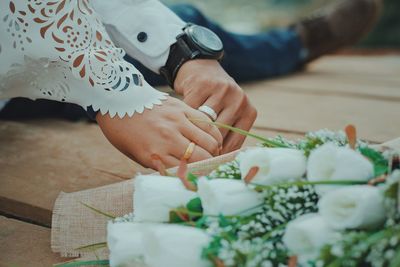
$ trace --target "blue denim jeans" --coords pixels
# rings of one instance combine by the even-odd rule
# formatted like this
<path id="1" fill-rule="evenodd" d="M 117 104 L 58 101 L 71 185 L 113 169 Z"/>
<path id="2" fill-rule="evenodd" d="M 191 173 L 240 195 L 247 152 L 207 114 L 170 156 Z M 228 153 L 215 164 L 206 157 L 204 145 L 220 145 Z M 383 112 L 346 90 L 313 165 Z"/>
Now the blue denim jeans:
<path id="1" fill-rule="evenodd" d="M 209 28 L 219 36 L 224 44 L 225 56 L 222 62 L 223 68 L 238 82 L 248 81 L 262 79 L 287 74 L 296 70 L 303 65 L 304 58 L 304 50 L 298 34 L 290 28 L 278 29 L 258 34 L 248 35 L 233 33 L 225 30 L 220 26 L 203 15 L 198 9 L 191 5 L 179 4 L 170 7 L 182 20 Z M 165 84 L 165 80 L 158 75 L 152 72 L 127 55 L 126 60 L 134 64 L 141 72 L 149 83 L 154 86 Z"/>

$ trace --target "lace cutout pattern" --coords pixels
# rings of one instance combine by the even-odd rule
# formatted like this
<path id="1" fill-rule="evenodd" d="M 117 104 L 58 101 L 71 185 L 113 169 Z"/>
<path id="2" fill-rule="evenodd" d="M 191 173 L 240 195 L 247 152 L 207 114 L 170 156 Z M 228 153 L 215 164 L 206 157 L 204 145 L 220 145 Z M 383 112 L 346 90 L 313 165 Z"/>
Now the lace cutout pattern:
<path id="1" fill-rule="evenodd" d="M 34 41 L 45 42 L 51 48 L 48 65 L 57 70 L 59 75 L 68 71 L 77 79 L 86 84 L 87 90 L 91 88 L 103 90 L 105 95 L 112 93 L 114 97 L 116 92 L 123 92 L 143 87 L 145 83 L 141 74 L 129 63 L 123 59 L 124 51 L 114 46 L 97 14 L 91 8 L 88 0 L 11 0 L 8 4 L 8 11 L 2 19 L 11 45 L 13 49 L 23 53 L 38 45 Z M 40 88 L 39 83 L 42 87 L 44 82 L 38 82 L 38 77 L 44 79 L 45 75 L 38 75 L 32 85 L 37 90 L 53 99 L 56 94 L 59 101 L 69 101 L 68 96 L 70 89 L 66 80 L 68 75 L 64 75 L 64 80 L 55 84 L 48 81 L 54 89 Z M 21 69 L 21 66 L 13 64 L 13 70 L 6 76 L 14 75 L 21 72 L 14 69 Z M 34 61 L 29 59 L 28 66 L 32 66 Z M 161 97 L 158 94 L 157 104 Z M 2 45 L 0 42 L 0 54 Z M 52 72 L 54 70 L 46 70 Z"/>
<path id="2" fill-rule="evenodd" d="M 50 1 L 28 0 L 22 10 L 17 10 L 13 1 L 10 1 L 10 17 L 5 19 L 9 26 L 8 30 L 14 40 L 13 47 L 24 51 L 24 44 L 32 42 L 31 38 L 26 35 L 26 29 L 32 21 L 40 25 L 40 36 L 44 39 L 51 41 L 54 47 L 59 53 L 59 58 L 64 61 L 69 63 L 75 75 L 87 80 L 93 87 L 95 83 L 107 90 L 118 90 L 122 91 L 127 89 L 131 82 L 140 87 L 141 83 L 141 77 L 137 74 L 132 74 L 131 65 L 123 61 L 124 51 L 115 47 L 105 32 L 104 28 L 98 17 L 95 16 L 87 0 L 66 0 Z"/>

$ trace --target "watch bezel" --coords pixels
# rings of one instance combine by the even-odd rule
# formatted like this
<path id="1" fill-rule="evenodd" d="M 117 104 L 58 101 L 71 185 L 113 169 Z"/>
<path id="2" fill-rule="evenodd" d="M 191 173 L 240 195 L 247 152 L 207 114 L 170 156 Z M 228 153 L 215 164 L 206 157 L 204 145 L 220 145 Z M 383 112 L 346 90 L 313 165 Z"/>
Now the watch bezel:
<path id="1" fill-rule="evenodd" d="M 191 42 L 202 50 L 207 52 L 211 54 L 217 54 L 222 52 L 223 50 L 223 44 L 219 37 L 215 33 L 208 29 L 202 26 L 190 24 L 185 28 L 185 32 Z M 195 29 L 200 29 L 205 31 L 212 35 L 217 39 L 218 39 L 221 45 L 221 48 L 216 50 L 216 49 L 211 48 L 205 44 L 200 40 L 196 37 Z"/>

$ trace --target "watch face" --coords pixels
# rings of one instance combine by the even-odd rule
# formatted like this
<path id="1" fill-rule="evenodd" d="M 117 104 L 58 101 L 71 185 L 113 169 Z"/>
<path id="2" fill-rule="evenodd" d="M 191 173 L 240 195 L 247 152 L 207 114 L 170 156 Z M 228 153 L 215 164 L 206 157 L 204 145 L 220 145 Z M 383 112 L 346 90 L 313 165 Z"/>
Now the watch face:
<path id="1" fill-rule="evenodd" d="M 206 28 L 201 26 L 194 25 L 189 28 L 190 35 L 195 43 L 204 49 L 209 50 L 212 52 L 219 52 L 223 50 L 223 46 L 222 42 L 218 36 L 213 32 L 210 30 Z"/>

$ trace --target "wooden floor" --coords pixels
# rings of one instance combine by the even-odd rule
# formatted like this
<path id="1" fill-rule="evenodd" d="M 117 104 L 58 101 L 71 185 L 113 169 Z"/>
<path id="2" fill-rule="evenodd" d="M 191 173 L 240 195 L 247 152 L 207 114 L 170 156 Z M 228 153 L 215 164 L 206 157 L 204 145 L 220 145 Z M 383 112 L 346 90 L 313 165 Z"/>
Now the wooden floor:
<path id="1" fill-rule="evenodd" d="M 102 135 L 97 125 L 84 123 L 71 123 L 53 120 L 49 121 L 11 122 L 0 121 L 0 216 L 0 251 L 0 266 L 48 266 L 62 260 L 50 252 L 50 236 L 51 212 L 55 200 L 60 191 L 71 192 L 117 182 L 132 177 L 138 171 L 146 172 L 146 170 L 127 159 L 111 146 Z M 323 128 L 341 129 L 347 124 L 351 123 L 356 125 L 362 138 L 377 143 L 400 137 L 400 55 L 387 55 L 385 56 L 336 56 L 326 57 L 309 66 L 308 70 L 291 76 L 266 81 L 242 85 L 259 111 L 259 115 L 253 131 L 268 136 L 281 135 L 291 138 L 298 138 L 306 132 Z M 255 145 L 255 140 L 246 140 L 246 145 Z"/>

